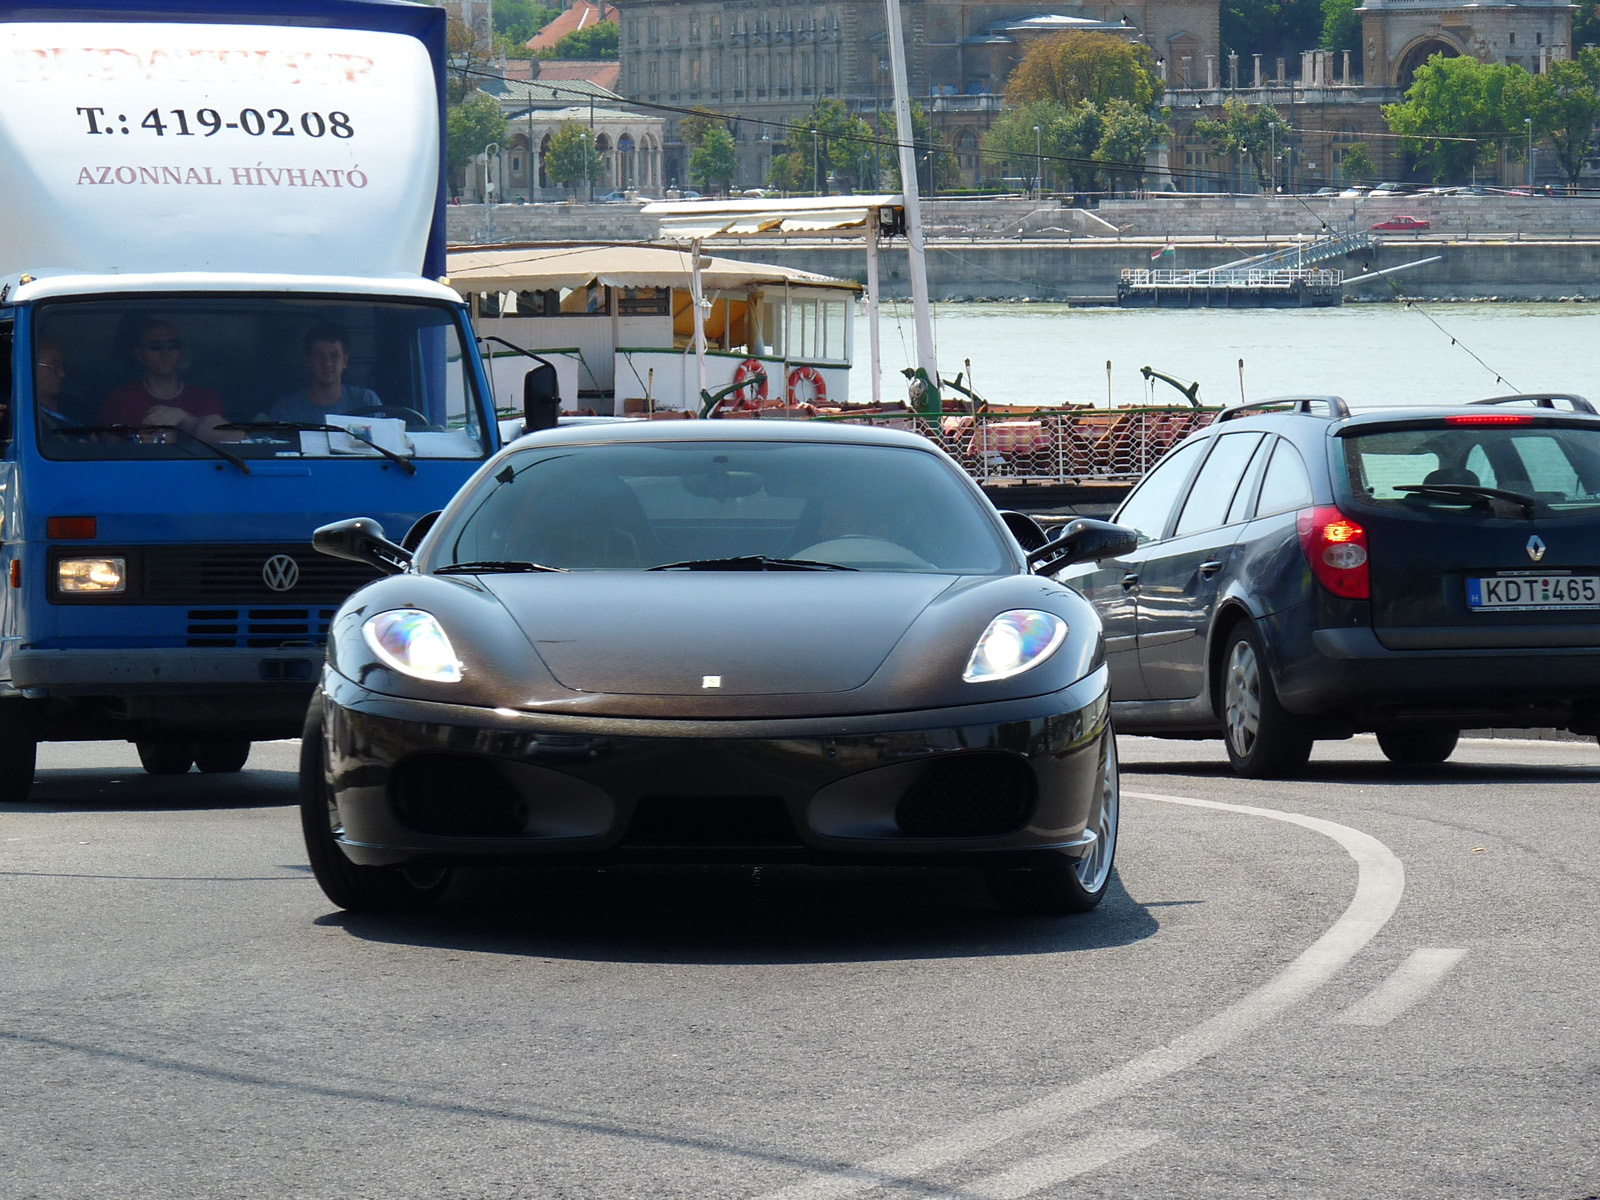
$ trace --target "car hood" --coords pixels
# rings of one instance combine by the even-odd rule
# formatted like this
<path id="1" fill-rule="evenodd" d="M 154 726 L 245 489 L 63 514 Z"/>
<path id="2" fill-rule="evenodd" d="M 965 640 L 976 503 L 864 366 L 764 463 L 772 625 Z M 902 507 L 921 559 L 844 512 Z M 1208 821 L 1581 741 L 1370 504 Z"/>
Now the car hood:
<path id="1" fill-rule="evenodd" d="M 953 575 L 833 572 L 674 571 L 670 572 L 582 572 L 480 577 L 481 581 L 514 618 L 558 683 L 572 691 L 621 695 L 721 697 L 822 694 L 850 691 L 867 683 L 924 610 L 959 579 Z"/>

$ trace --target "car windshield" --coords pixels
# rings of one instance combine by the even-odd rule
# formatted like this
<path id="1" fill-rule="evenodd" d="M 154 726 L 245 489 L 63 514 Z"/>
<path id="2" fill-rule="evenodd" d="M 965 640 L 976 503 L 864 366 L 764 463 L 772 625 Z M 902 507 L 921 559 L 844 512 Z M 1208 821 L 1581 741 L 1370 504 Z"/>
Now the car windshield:
<path id="1" fill-rule="evenodd" d="M 1526 424 L 1490 423 L 1474 416 L 1457 425 L 1442 422 L 1424 427 L 1353 434 L 1343 438 L 1346 467 L 1353 496 L 1365 502 L 1419 509 L 1490 511 L 1494 500 L 1530 500 L 1539 511 L 1559 513 L 1591 512 L 1600 507 L 1600 428 L 1536 423 L 1530 418 Z"/>
<path id="2" fill-rule="evenodd" d="M 42 454 L 55 459 L 274 459 L 308 457 L 482 458 L 488 451 L 476 381 L 453 309 L 438 303 L 219 295 L 63 302 L 40 306 L 34 342 L 36 427 Z"/>
<path id="3" fill-rule="evenodd" d="M 708 442 L 643 445 L 630 443 L 532 448 L 508 458 L 503 468 L 481 479 L 435 545 L 432 569 L 471 563 L 531 563 L 563 569 L 793 570 L 835 567 L 877 571 L 994 574 L 1015 570 L 1014 559 L 989 513 L 954 467 L 933 454 L 908 448 L 853 444 Z"/>

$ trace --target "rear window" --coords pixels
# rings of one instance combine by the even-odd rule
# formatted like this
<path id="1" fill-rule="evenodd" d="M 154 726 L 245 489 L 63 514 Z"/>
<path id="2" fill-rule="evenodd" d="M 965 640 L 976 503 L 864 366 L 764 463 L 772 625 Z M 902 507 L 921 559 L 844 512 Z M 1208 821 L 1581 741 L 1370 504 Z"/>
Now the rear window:
<path id="1" fill-rule="evenodd" d="M 1559 513 L 1600 509 L 1600 429 L 1543 425 L 1509 426 L 1440 426 L 1382 431 L 1344 437 L 1345 462 L 1352 495 L 1367 502 L 1426 508 L 1482 508 L 1500 499 L 1528 499 Z"/>

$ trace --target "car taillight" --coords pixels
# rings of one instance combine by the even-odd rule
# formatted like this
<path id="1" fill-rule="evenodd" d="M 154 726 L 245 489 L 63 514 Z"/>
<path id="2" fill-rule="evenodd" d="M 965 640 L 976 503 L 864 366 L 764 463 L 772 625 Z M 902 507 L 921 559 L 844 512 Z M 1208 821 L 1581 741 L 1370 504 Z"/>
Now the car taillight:
<path id="1" fill-rule="evenodd" d="M 1366 531 L 1360 524 L 1346 517 L 1335 506 L 1321 506 L 1299 512 L 1297 522 L 1300 541 L 1315 578 L 1334 595 L 1349 599 L 1370 599 L 1370 582 Z"/>

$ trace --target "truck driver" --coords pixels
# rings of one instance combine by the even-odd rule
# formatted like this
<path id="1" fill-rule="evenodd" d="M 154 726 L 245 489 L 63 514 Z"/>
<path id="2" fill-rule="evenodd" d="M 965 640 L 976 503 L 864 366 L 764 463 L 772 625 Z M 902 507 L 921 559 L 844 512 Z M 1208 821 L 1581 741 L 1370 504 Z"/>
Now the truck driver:
<path id="1" fill-rule="evenodd" d="M 314 325 L 307 333 L 304 342 L 304 359 L 308 380 L 307 385 L 283 395 L 273 406 L 267 416 L 272 420 L 316 424 L 324 423 L 329 413 L 352 414 L 383 406 L 374 391 L 344 382 L 343 376 L 349 365 L 348 335 L 341 326 L 330 323 Z"/>
<path id="2" fill-rule="evenodd" d="M 103 424 L 176 426 L 192 434 L 215 440 L 226 440 L 215 428 L 224 422 L 222 399 L 217 391 L 187 383 L 180 375 L 184 345 L 175 327 L 165 320 L 153 319 L 141 325 L 134 344 L 134 355 L 143 370 L 141 378 L 119 386 L 107 396 L 102 415 Z"/>

